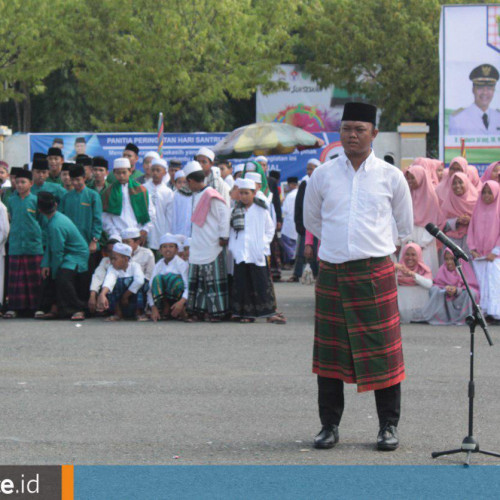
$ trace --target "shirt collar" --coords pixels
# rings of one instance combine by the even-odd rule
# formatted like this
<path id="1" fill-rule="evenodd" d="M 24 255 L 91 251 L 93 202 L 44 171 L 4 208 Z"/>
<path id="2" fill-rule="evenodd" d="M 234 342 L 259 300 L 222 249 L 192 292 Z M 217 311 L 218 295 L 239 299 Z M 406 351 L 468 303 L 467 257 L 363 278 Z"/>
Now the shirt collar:
<path id="1" fill-rule="evenodd" d="M 360 166 L 359 170 L 363 170 L 368 171 L 372 168 L 373 168 L 375 161 L 375 155 L 373 150 L 372 148 L 370 154 L 367 158 Z M 352 165 L 350 161 L 344 153 L 340 158 L 342 161 L 345 170 L 353 169 Z"/>

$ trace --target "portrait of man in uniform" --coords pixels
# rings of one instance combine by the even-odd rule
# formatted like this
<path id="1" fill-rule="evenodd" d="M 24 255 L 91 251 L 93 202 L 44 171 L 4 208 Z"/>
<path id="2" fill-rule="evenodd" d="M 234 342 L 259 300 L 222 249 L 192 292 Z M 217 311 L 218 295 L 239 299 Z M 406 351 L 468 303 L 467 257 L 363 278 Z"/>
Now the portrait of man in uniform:
<path id="1" fill-rule="evenodd" d="M 454 112 L 450 117 L 448 134 L 467 136 L 500 134 L 500 110 L 491 108 L 490 105 L 494 96 L 496 84 L 500 77 L 498 70 L 492 64 L 481 64 L 471 71 L 469 78 L 472 82 L 472 91 L 474 98 L 474 102 L 466 108 L 460 108 Z"/>

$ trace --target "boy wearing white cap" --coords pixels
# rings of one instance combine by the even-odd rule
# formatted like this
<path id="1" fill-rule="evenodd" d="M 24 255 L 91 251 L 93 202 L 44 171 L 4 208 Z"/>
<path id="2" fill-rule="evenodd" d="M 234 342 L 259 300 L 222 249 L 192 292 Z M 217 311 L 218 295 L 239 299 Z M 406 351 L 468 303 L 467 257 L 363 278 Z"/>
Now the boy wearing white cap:
<path id="1" fill-rule="evenodd" d="M 147 181 L 151 180 L 152 176 L 151 170 L 153 159 L 160 159 L 159 154 L 155 151 L 150 151 L 145 154 L 142 164 L 142 169 L 143 167 L 144 174 L 139 177 L 135 180 L 141 184 L 145 184 Z"/>
<path id="2" fill-rule="evenodd" d="M 155 209 L 155 219 L 148 234 L 148 247 L 155 251 L 159 249 L 160 245 L 159 241 L 162 236 L 170 231 L 172 222 L 174 193 L 166 184 L 164 180 L 167 173 L 167 162 L 159 157 L 152 160 L 151 169 L 152 178 L 144 184 L 148 191 L 150 200 Z"/>
<path id="3" fill-rule="evenodd" d="M 189 265 L 177 255 L 181 244 L 178 235 L 167 233 L 160 240 L 160 251 L 163 257 L 155 266 L 150 287 L 148 293 L 148 303 L 152 310 L 151 319 L 156 321 L 170 317 L 181 319 L 186 318 L 185 307 L 188 296 L 188 277 Z"/>
<path id="4" fill-rule="evenodd" d="M 141 236 L 141 243 L 145 243 L 155 217 L 154 205 L 150 202 L 148 192 L 146 188 L 131 178 L 130 167 L 130 161 L 126 158 L 118 158 L 114 160 L 113 169 L 115 180 L 102 194 L 103 214 L 103 228 L 109 234 L 120 234 L 122 230 L 131 227 L 137 228 L 140 232 Z"/>
<path id="5" fill-rule="evenodd" d="M 128 245 L 121 243 L 114 243 L 111 259 L 111 267 L 108 268 L 97 303 L 97 310 L 101 312 L 108 311 L 112 313 L 105 321 L 118 321 L 126 317 L 141 320 L 146 318 L 140 315 L 145 306 L 144 295 L 142 291 L 145 280 L 142 270 L 139 264 L 131 262 L 132 248 Z"/>
<path id="6" fill-rule="evenodd" d="M 256 183 L 250 179 L 238 179 L 235 183 L 239 190 L 240 200 L 236 203 L 231 215 L 231 226 L 229 248 L 234 258 L 234 265 L 232 295 L 232 312 L 234 318 L 239 318 L 241 323 L 249 323 L 260 317 L 267 317 L 270 321 L 278 323 L 285 323 L 284 317 L 276 314 L 276 300 L 266 257 L 269 253 L 269 246 L 274 236 L 275 227 L 269 212 L 268 205 L 262 200 L 256 197 Z"/>
<path id="7" fill-rule="evenodd" d="M 214 165 L 215 153 L 207 147 L 201 147 L 194 158 L 201 166 L 204 172 L 206 185 L 215 189 L 222 197 L 229 208 L 230 205 L 230 189 L 229 187 L 220 176 L 216 176 L 212 170 Z"/>
<path id="8" fill-rule="evenodd" d="M 211 322 L 220 321 L 228 312 L 228 284 L 226 266 L 226 253 L 223 248 L 227 245 L 229 234 L 229 208 L 220 194 L 214 189 L 205 185 L 205 176 L 201 166 L 197 161 L 187 163 L 185 171 L 189 187 L 193 194 L 192 236 L 189 261 L 189 291 L 187 307 L 188 312 L 193 315 L 192 320 L 202 320 L 206 318 Z"/>
<path id="9" fill-rule="evenodd" d="M 140 246 L 140 232 L 135 228 L 131 227 L 122 231 L 121 234 L 122 242 L 132 248 L 131 261 L 139 264 L 145 276 L 145 279 L 149 282 L 151 278 L 155 263 L 154 253 L 150 249 Z"/>

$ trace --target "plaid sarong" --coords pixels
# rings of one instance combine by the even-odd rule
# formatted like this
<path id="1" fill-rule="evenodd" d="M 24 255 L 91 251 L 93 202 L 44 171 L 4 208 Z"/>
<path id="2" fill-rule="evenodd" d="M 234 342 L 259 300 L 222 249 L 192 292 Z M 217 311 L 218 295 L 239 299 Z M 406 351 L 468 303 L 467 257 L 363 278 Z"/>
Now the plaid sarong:
<path id="1" fill-rule="evenodd" d="M 181 276 L 173 273 L 168 273 L 164 275 L 156 275 L 152 281 L 151 288 L 152 295 L 155 304 L 158 308 L 162 307 L 162 302 L 165 300 L 175 302 L 179 301 L 182 297 L 185 286 Z"/>
<path id="2" fill-rule="evenodd" d="M 121 309 L 123 317 L 131 318 L 136 316 L 136 310 L 144 310 L 146 302 L 146 293 L 148 289 L 148 283 L 147 282 L 138 290 L 137 294 L 132 294 L 126 307 L 121 306 Z M 107 297 L 109 302 L 109 310 L 113 315 L 116 311 L 116 307 L 119 303 L 123 295 L 129 288 L 133 281 L 133 277 L 126 277 L 124 278 L 118 278 L 112 292 L 108 293 Z"/>
<path id="3" fill-rule="evenodd" d="M 348 383 L 356 383 L 358 392 L 381 389 L 397 384 L 405 378 L 405 371 L 403 358 L 394 265 L 388 256 L 348 262 L 341 264 L 331 264 L 321 260 L 316 287 L 315 336 L 313 355 L 313 372 L 323 377 L 336 378 Z"/>
<path id="4" fill-rule="evenodd" d="M 38 309 L 40 303 L 42 286 L 41 267 L 42 255 L 9 255 L 9 262 L 8 301 L 8 308 L 17 311 L 26 309 L 33 310 Z"/>
<path id="5" fill-rule="evenodd" d="M 207 313 L 210 317 L 221 318 L 227 314 L 229 309 L 229 300 L 228 283 L 226 267 L 226 253 L 224 249 L 212 263 L 200 265 L 192 264 L 189 265 L 189 293 L 186 308 L 189 313 L 201 316 Z"/>

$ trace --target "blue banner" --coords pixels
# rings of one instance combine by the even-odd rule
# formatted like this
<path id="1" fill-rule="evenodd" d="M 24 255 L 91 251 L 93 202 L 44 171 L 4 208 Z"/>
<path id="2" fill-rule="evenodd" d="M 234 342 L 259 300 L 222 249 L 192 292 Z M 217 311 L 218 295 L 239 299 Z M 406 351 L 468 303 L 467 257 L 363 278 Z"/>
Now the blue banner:
<path id="1" fill-rule="evenodd" d="M 97 156 L 103 156 L 112 164 L 114 159 L 121 156 L 125 146 L 129 143 L 134 143 L 140 150 L 140 162 L 137 167 L 141 170 L 142 159 L 148 151 L 157 151 L 158 145 L 157 133 L 95 133 L 41 133 L 39 134 L 29 134 L 30 154 L 30 161 L 35 152 L 47 152 L 56 138 L 62 139 L 64 143 L 62 150 L 66 160 L 73 161 L 77 154 L 86 154 L 92 157 Z M 325 146 L 319 149 L 302 151 L 287 155 L 269 156 L 269 163 L 270 169 L 280 170 L 282 181 L 291 176 L 303 177 L 306 173 L 306 166 L 309 159 L 315 158 L 326 161 L 341 150 L 338 133 L 319 133 L 314 134 L 325 141 Z M 163 156 L 165 160 L 178 159 L 184 164 L 192 159 L 200 147 L 204 146 L 213 148 L 227 133 L 192 133 L 178 134 L 164 133 Z M 244 162 L 244 160 L 235 159 L 233 165 Z M 85 139 L 85 143 L 80 139 Z"/>

